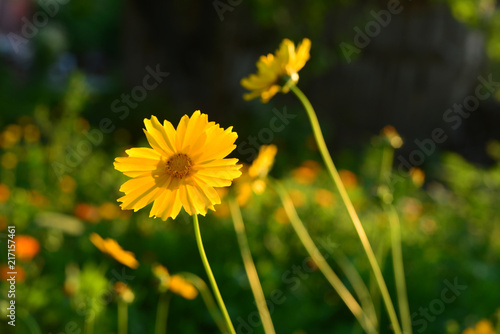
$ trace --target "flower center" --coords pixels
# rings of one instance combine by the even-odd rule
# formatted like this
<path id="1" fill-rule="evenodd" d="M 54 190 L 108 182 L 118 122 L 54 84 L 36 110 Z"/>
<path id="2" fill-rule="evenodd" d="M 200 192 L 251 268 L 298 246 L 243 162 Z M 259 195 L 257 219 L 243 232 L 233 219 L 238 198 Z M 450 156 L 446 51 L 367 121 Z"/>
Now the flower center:
<path id="1" fill-rule="evenodd" d="M 182 153 L 178 153 L 169 158 L 166 164 L 166 169 L 167 173 L 177 178 L 183 178 L 191 171 L 192 161 L 187 155 Z"/>

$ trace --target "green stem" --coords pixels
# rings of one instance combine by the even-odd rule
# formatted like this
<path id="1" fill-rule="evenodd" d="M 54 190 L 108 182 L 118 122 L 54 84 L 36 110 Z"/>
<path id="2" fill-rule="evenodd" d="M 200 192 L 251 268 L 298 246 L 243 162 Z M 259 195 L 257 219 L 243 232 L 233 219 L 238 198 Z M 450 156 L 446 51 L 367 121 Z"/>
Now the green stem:
<path id="1" fill-rule="evenodd" d="M 127 328 L 128 322 L 128 307 L 127 303 L 121 300 L 118 300 L 117 307 L 118 305 L 118 334 L 127 334 L 128 330 Z"/>
<path id="2" fill-rule="evenodd" d="M 326 165 L 328 171 L 331 176 L 352 221 L 362 244 L 382 295 L 393 329 L 396 334 L 401 334 L 401 328 L 388 290 L 380 268 L 377 262 L 376 258 L 365 231 L 354 208 L 331 157 L 327 147 L 315 112 L 311 104 L 307 98 L 298 87 L 293 85 L 289 88 L 294 92 L 305 108 L 311 124 L 318 148 Z"/>
<path id="3" fill-rule="evenodd" d="M 180 275 L 196 287 L 200 293 L 205 304 L 208 310 L 220 331 L 223 333 L 227 331 L 225 323 L 219 310 L 217 307 L 210 291 L 203 279 L 196 275 L 192 273 L 188 272 L 177 273 Z"/>
<path id="4" fill-rule="evenodd" d="M 155 328 L 155 334 L 163 334 L 167 333 L 167 324 L 168 316 L 170 301 L 172 296 L 170 291 L 160 293 L 157 309 Z"/>
<path id="5" fill-rule="evenodd" d="M 91 312 L 88 313 L 91 314 L 88 318 L 85 319 L 84 332 L 86 334 L 93 334 L 94 330 L 94 326 L 95 320 L 96 315 Z"/>
<path id="6" fill-rule="evenodd" d="M 353 264 L 349 260 L 339 249 L 338 251 L 333 254 L 334 259 L 338 264 L 341 269 L 346 275 L 361 303 L 363 309 L 374 325 L 374 326 L 378 326 L 378 320 L 375 308 L 375 306 L 369 291 L 368 288 Z"/>
<path id="7" fill-rule="evenodd" d="M 359 322 L 360 324 L 367 333 L 377 333 L 375 328 L 364 311 L 327 262 L 315 244 L 297 213 L 291 199 L 283 186 L 279 182 L 274 182 L 276 190 L 283 204 L 286 213 L 295 231 L 306 250 L 320 270 Z"/>
<path id="8" fill-rule="evenodd" d="M 275 334 L 275 331 L 270 314 L 258 275 L 251 253 L 249 246 L 244 224 L 241 213 L 240 207 L 233 198 L 229 202 L 230 209 L 242 258 L 247 275 L 256 303 L 257 308 L 262 321 L 265 333 L 270 334 Z"/>
<path id="9" fill-rule="evenodd" d="M 386 211 L 388 214 L 391 230 L 391 236 L 392 250 L 393 264 L 398 300 L 400 315 L 404 334 L 412 334 L 412 329 L 410 312 L 407 293 L 404 269 L 401 238 L 401 229 L 398 215 L 393 205 L 387 205 Z"/>
<path id="10" fill-rule="evenodd" d="M 202 261 L 206 272 L 217 302 L 225 320 L 227 328 L 231 334 L 236 334 L 235 330 L 228 313 L 215 279 L 208 260 L 204 249 L 199 226 L 198 217 L 194 213 L 193 218 L 196 240 L 200 255 Z"/>

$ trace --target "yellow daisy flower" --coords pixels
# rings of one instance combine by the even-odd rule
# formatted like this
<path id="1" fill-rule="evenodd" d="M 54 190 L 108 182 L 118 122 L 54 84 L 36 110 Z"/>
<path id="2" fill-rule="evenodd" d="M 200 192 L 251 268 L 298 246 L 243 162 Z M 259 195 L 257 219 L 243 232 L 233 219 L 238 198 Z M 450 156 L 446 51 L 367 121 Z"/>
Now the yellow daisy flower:
<path id="1" fill-rule="evenodd" d="M 119 262 L 135 270 L 139 265 L 139 263 L 136 259 L 134 253 L 125 250 L 120 246 L 116 240 L 109 238 L 104 239 L 99 235 L 95 233 L 91 233 L 89 240 L 102 252 L 109 255 Z"/>
<path id="2" fill-rule="evenodd" d="M 298 81 L 299 77 L 298 72 L 310 58 L 310 53 L 311 41 L 305 37 L 300 45 L 298 45 L 296 50 L 294 43 L 288 39 L 284 39 L 275 54 L 262 55 L 257 63 L 257 74 L 252 74 L 248 77 L 241 80 L 241 85 L 250 91 L 243 96 L 245 100 L 249 100 L 260 97 L 262 102 L 267 103 L 277 92 L 288 93 L 290 85 L 295 85 Z"/>
<path id="3" fill-rule="evenodd" d="M 237 135 L 230 127 L 224 130 L 214 122 L 208 122 L 208 116 L 197 110 L 190 118 L 186 115 L 182 117 L 176 130 L 171 123 L 165 120 L 162 126 L 155 116 L 144 120 L 146 129 L 144 131 L 152 148 L 133 148 L 126 151 L 128 157 L 116 158 L 114 165 L 117 170 L 132 178 L 123 184 L 119 190 L 126 194 L 118 200 L 122 209 L 137 211 L 154 201 L 149 217 L 160 217 L 164 220 L 170 217 L 175 219 L 180 212 L 181 206 L 190 215 L 198 214 L 205 215 L 208 209 L 214 210 L 214 204 L 220 204 L 220 198 L 214 187 L 225 187 L 231 185 L 232 180 L 240 176 L 241 165 L 237 165 L 238 159 L 226 159 L 224 158 L 236 148 L 235 142 Z"/>

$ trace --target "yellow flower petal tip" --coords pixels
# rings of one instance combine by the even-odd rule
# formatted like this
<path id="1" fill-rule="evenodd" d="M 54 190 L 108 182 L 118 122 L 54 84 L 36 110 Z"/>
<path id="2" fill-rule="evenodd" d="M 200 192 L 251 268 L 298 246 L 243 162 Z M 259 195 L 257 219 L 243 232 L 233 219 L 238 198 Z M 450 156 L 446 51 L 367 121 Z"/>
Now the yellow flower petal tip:
<path id="1" fill-rule="evenodd" d="M 135 257 L 134 253 L 125 250 L 120 246 L 116 240 L 109 238 L 104 239 L 96 233 L 92 233 L 89 238 L 92 243 L 102 252 L 109 255 L 119 262 L 133 269 L 138 268 L 139 264 Z"/>
<path id="2" fill-rule="evenodd" d="M 286 93 L 289 91 L 289 86 L 297 84 L 299 77 L 298 72 L 303 68 L 310 57 L 311 42 L 308 38 L 304 38 L 302 42 L 296 48 L 293 42 L 288 39 L 284 39 L 279 48 L 275 53 L 260 57 L 256 64 L 257 68 L 257 73 L 242 79 L 240 83 L 245 88 L 251 92 L 242 95 L 245 100 L 251 100 L 260 96 L 262 102 L 266 103 L 275 95 L 279 92 Z"/>
<path id="3" fill-rule="evenodd" d="M 114 168 L 132 178 L 123 184 L 119 190 L 126 194 L 118 200 L 122 209 L 137 211 L 154 201 L 149 217 L 159 217 L 163 220 L 170 218 L 175 219 L 182 208 L 190 215 L 197 214 L 205 215 L 208 209 L 215 210 L 214 206 L 222 201 L 214 187 L 229 187 L 233 180 L 241 175 L 238 159 L 226 158 L 236 147 L 237 133 L 232 131 L 232 127 L 224 129 L 214 122 L 208 122 L 208 116 L 197 109 L 190 118 L 187 114 L 181 118 L 176 129 L 166 120 L 162 125 L 155 116 L 144 120 L 146 137 L 152 148 L 133 148 L 126 151 L 129 157 L 120 157 L 115 159 Z"/>

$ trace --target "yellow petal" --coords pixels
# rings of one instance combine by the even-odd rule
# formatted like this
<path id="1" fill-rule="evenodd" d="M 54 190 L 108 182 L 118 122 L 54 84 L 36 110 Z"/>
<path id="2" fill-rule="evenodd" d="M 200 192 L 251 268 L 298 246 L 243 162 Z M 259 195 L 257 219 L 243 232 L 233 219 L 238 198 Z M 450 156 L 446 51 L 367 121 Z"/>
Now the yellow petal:
<path id="1" fill-rule="evenodd" d="M 153 149 L 167 157 L 174 154 L 174 146 L 166 132 L 165 127 L 163 127 L 155 116 L 152 116 L 150 120 L 144 118 L 144 123 L 146 127 L 144 131 L 147 137 L 149 143 Z"/>
<path id="2" fill-rule="evenodd" d="M 134 178 L 124 183 L 120 189 L 120 191 L 124 192 L 126 195 L 117 200 L 122 202 L 121 207 L 125 210 L 133 209 L 136 211 L 142 208 L 150 203 L 158 196 L 162 189 L 158 187 L 153 177 L 149 175 L 146 176 Z"/>

